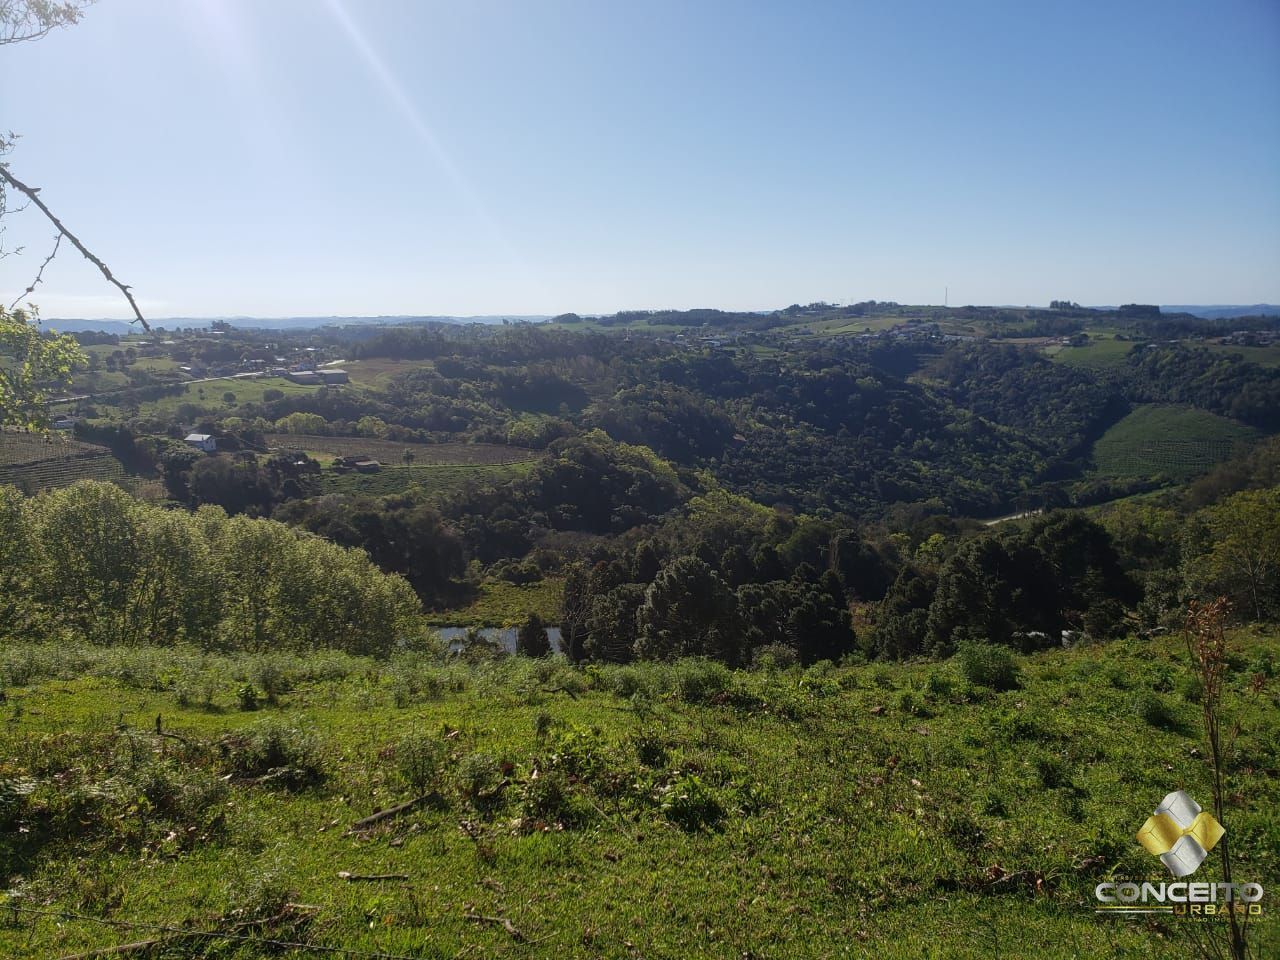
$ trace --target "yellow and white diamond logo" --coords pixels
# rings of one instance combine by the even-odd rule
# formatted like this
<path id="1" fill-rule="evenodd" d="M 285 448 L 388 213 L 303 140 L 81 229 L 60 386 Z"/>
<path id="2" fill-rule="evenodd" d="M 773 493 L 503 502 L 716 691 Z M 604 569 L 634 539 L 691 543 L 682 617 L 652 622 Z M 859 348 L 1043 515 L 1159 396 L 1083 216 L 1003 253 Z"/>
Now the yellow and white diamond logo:
<path id="1" fill-rule="evenodd" d="M 1175 877 L 1182 878 L 1195 872 L 1226 831 L 1209 812 L 1205 811 L 1184 791 L 1178 790 L 1168 794 L 1138 832 L 1137 838 L 1144 848 L 1160 859 Z"/>

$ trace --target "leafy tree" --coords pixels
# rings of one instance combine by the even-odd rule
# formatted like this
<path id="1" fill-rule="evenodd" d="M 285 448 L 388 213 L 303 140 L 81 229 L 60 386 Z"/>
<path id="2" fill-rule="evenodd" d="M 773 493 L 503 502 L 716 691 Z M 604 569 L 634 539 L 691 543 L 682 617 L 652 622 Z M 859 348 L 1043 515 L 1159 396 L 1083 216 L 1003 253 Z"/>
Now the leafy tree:
<path id="1" fill-rule="evenodd" d="M 743 660 L 742 633 L 732 592 L 711 567 L 695 557 L 678 557 L 666 565 L 646 591 L 644 601 L 637 613 L 638 636 L 635 646 L 637 656 L 646 659 L 670 660 L 686 656 L 707 656 L 734 666 Z"/>
<path id="2" fill-rule="evenodd" d="M 1208 536 L 1207 550 L 1188 559 L 1187 578 L 1200 592 L 1211 596 L 1224 595 L 1231 599 L 1237 609 L 1259 621 L 1280 615 L 1280 486 L 1266 490 L 1242 491 L 1197 515 Z"/>
<path id="3" fill-rule="evenodd" d="M 738 612 L 744 630 L 744 645 L 748 651 L 767 646 L 789 646 L 793 640 L 789 627 L 789 614 L 794 597 L 790 585 L 785 581 L 778 580 L 767 583 L 745 583 L 738 587 L 735 595 Z"/>
<path id="4" fill-rule="evenodd" d="M 454 582 L 465 573 L 462 541 L 418 490 L 403 494 L 380 498 L 356 496 L 332 496 L 306 501 L 293 501 L 282 506 L 275 514 L 277 519 L 300 526 L 342 546 L 362 548 L 383 571 L 404 575 L 426 606 L 437 607 L 446 605 L 457 592 Z"/>
<path id="5" fill-rule="evenodd" d="M 327 422 L 324 417 L 315 413 L 293 412 L 277 421 L 276 427 L 283 432 L 298 435 L 311 435 L 325 433 L 327 426 Z"/>
<path id="6" fill-rule="evenodd" d="M 788 618 L 788 630 L 792 644 L 799 653 L 802 662 L 808 664 L 822 659 L 836 661 L 854 649 L 855 637 L 848 608 L 838 579 L 832 571 L 826 571 L 816 584 L 803 581 L 794 583 L 795 597 Z"/>
<path id="7" fill-rule="evenodd" d="M 589 659 L 608 662 L 625 663 L 632 660 L 637 636 L 637 612 L 645 601 L 646 587 L 640 583 L 628 582 L 619 584 L 592 596 L 587 616 L 584 652 Z"/>
<path id="8" fill-rule="evenodd" d="M 934 596 L 936 583 L 915 567 L 907 566 L 901 570 L 880 606 L 875 631 L 874 649 L 878 655 L 895 660 L 909 659 L 924 652 L 929 647 L 929 608 Z"/>
<path id="9" fill-rule="evenodd" d="M 591 598 L 588 574 L 582 562 L 575 562 L 566 568 L 562 594 L 561 615 L 561 626 L 562 646 L 570 660 L 577 663 L 586 657 L 585 644 L 588 634 L 588 620 L 590 612 Z"/>
<path id="10" fill-rule="evenodd" d="M 19 309 L 11 313 L 0 305 L 0 427 L 43 428 L 48 426 L 46 403 L 51 390 L 68 385 L 73 371 L 88 362 L 84 353 L 73 337 L 40 331 L 34 314 Z"/>
<path id="11" fill-rule="evenodd" d="M 226 456 L 206 456 L 196 461 L 190 472 L 187 482 L 190 501 L 193 506 L 208 504 L 218 505 L 231 514 L 246 513 L 257 516 L 269 514 L 277 501 L 277 491 L 273 486 L 270 476 L 260 469 L 256 458 L 243 459 Z"/>
<path id="12" fill-rule="evenodd" d="M 859 599 L 872 601 L 882 599 L 893 581 L 893 571 L 880 554 L 854 531 L 842 531 L 833 538 L 831 546 L 833 564 L 846 590 Z"/>
<path id="13" fill-rule="evenodd" d="M 517 652 L 525 656 L 536 658 L 545 657 L 551 653 L 551 647 L 546 631 L 546 627 L 541 618 L 536 612 L 531 612 L 525 622 L 519 629 L 517 635 Z"/>

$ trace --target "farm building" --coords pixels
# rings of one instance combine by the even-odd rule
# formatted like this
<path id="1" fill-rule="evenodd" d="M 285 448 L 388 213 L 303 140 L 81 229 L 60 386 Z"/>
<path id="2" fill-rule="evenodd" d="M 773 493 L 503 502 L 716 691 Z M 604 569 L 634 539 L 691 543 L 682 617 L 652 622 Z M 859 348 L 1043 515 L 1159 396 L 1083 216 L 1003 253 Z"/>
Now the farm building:
<path id="1" fill-rule="evenodd" d="M 381 463 L 377 460 L 366 455 L 337 456 L 335 466 L 340 470 L 352 469 L 364 473 L 371 473 L 380 471 Z"/>
<path id="2" fill-rule="evenodd" d="M 184 439 L 185 443 L 207 453 L 212 453 L 217 451 L 216 439 L 212 435 L 193 433 L 187 435 Z"/>

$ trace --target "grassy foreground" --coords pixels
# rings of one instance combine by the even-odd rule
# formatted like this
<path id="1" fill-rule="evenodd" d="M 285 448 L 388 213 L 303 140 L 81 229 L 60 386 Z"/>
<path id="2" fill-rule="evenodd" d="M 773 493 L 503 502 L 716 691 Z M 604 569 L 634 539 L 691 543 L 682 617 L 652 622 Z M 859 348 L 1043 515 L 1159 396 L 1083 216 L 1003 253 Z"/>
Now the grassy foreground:
<path id="1" fill-rule="evenodd" d="M 407 653 L 384 663 L 332 654 L 222 658 L 192 651 L 0 647 L 0 860 L 8 893 L 0 902 L 0 956 L 48 958 L 159 937 L 153 956 L 262 957 L 273 949 L 253 940 L 177 935 L 179 928 L 416 957 L 746 957 L 1191 956 L 1190 920 L 1095 918 L 1092 887 L 1104 878 L 1165 881 L 1164 869 L 1135 842 L 1134 833 L 1166 793 L 1181 787 L 1207 805 L 1210 794 L 1198 739 L 1196 695 L 1174 638 L 1047 653 L 1021 661 L 1018 686 L 998 693 L 958 663 L 730 672 L 703 662 L 575 670 L 561 663 L 515 659 L 470 665 Z M 1275 634 L 1241 634 L 1230 696 L 1244 725 L 1233 754 L 1234 805 L 1227 818 L 1239 879 L 1264 883 L 1270 915 L 1280 882 L 1280 841 Z M 351 835 L 353 822 L 423 793 L 427 801 Z M 1253 930 L 1262 957 L 1280 952 L 1277 922 L 1268 914 Z M 1216 855 L 1194 879 L 1220 879 Z"/>

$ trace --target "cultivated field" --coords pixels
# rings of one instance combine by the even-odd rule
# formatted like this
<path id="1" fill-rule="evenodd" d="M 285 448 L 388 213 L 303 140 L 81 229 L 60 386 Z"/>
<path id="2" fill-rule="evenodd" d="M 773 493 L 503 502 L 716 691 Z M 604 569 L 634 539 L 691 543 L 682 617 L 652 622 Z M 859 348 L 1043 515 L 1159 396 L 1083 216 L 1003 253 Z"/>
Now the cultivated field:
<path id="1" fill-rule="evenodd" d="M 129 486 L 129 480 L 119 462 L 108 448 L 57 435 L 45 436 L 4 431 L 0 433 L 0 484 L 10 484 L 26 490 L 36 490 L 64 486 L 83 479 L 103 480 Z"/>
<path id="2" fill-rule="evenodd" d="M 1166 476 L 1172 479 L 1184 479 L 1203 472 L 1230 456 L 1257 436 L 1256 431 L 1235 421 L 1201 410 L 1183 406 L 1150 404 L 1139 406 L 1105 433 L 1094 445 L 1093 454 L 1096 475 L 1113 477 Z"/>

